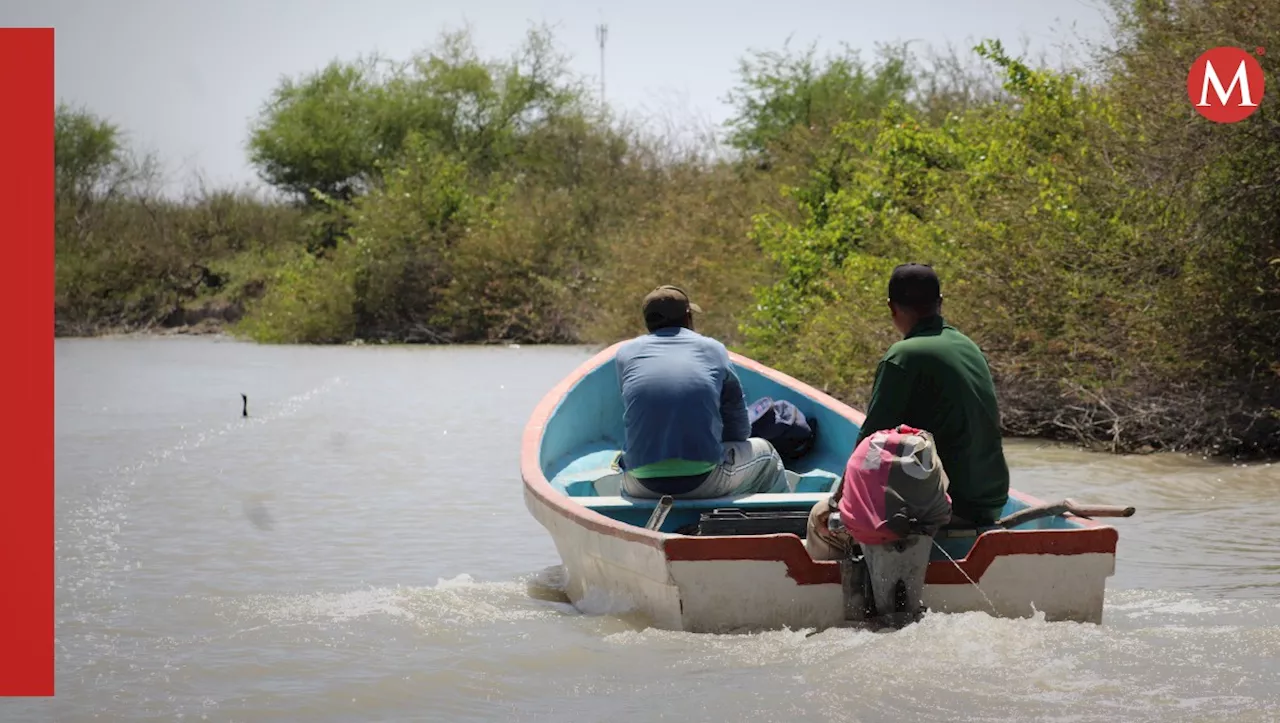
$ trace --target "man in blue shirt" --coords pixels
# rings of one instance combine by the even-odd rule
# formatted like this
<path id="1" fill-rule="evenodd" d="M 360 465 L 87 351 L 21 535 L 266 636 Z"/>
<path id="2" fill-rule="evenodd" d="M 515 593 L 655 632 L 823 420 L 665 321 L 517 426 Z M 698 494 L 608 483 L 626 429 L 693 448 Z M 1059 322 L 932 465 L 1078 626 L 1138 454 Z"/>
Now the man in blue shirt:
<path id="1" fill-rule="evenodd" d="M 750 425 L 743 389 L 722 343 L 693 331 L 693 313 L 702 313 L 681 288 L 663 285 L 649 294 L 642 304 L 648 333 L 622 345 L 615 358 L 624 406 L 625 437 L 622 461 L 622 491 L 629 496 L 652 498 L 668 495 L 679 498 L 700 498 L 789 491 L 783 461 L 769 441 L 750 437 Z"/>

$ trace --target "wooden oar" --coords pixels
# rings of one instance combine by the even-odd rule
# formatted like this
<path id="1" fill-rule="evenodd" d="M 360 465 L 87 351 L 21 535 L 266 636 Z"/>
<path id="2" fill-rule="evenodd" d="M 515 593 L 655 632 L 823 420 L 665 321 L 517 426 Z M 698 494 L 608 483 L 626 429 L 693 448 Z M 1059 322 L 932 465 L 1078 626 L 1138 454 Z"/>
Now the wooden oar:
<path id="1" fill-rule="evenodd" d="M 1068 514 L 1087 519 L 1098 517 L 1130 517 L 1135 514 L 1137 508 L 1130 506 L 1126 507 L 1105 505 L 1081 505 L 1070 499 L 1064 499 L 1058 502 L 1045 504 L 1017 511 L 997 521 L 995 525 L 1008 529 L 1041 518 Z"/>

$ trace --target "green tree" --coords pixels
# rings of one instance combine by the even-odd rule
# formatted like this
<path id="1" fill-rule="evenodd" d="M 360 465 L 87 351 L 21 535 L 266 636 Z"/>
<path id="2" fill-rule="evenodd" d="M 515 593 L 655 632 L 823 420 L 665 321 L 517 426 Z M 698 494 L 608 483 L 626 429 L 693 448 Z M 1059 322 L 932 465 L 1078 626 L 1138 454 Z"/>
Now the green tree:
<path id="1" fill-rule="evenodd" d="M 286 79 L 275 89 L 251 131 L 249 142 L 249 157 L 265 181 L 305 199 L 315 191 L 327 197 L 347 200 L 368 183 L 376 169 L 376 163 L 386 151 L 379 147 L 376 100 L 376 61 L 363 60 L 351 63 L 332 62 L 321 70 L 299 80 Z"/>
<path id="2" fill-rule="evenodd" d="M 905 48 L 882 47 L 878 63 L 868 66 L 862 61 L 858 52 L 845 46 L 840 54 L 818 58 L 813 45 L 798 54 L 785 47 L 782 51 L 757 51 L 739 61 L 738 82 L 727 98 L 736 111 L 728 122 L 730 146 L 751 154 L 764 155 L 794 145 L 799 137 L 828 132 L 840 123 L 853 119 L 875 117 L 891 101 L 904 99 L 914 85 Z"/>
<path id="3" fill-rule="evenodd" d="M 435 48 L 402 63 L 367 58 L 353 63 L 335 62 L 314 73 L 281 82 L 252 126 L 249 140 L 250 158 L 266 181 L 301 198 L 321 196 L 345 202 L 368 190 L 380 178 L 381 166 L 396 160 L 410 134 L 416 134 L 443 153 L 455 155 L 482 172 L 494 170 L 518 150 L 520 138 L 561 117 L 582 112 L 584 93 L 573 83 L 564 58 L 558 55 L 546 30 L 533 30 L 513 59 L 489 62 L 479 57 L 467 33 L 447 33 Z"/>
<path id="4" fill-rule="evenodd" d="M 87 111 L 60 103 L 55 111 L 54 146 L 55 192 L 62 199 L 90 199 L 108 183 L 124 159 L 120 130 L 118 126 Z"/>

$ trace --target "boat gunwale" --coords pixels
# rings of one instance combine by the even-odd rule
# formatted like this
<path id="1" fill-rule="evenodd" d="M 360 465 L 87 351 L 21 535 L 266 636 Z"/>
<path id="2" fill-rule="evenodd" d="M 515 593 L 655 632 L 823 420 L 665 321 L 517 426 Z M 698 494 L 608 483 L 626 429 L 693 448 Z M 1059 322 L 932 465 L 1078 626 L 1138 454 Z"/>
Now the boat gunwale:
<path id="1" fill-rule="evenodd" d="M 657 548 L 661 547 L 668 533 L 662 533 L 624 523 L 573 502 L 571 498 L 552 487 L 541 466 L 541 445 L 547 424 L 572 389 L 590 373 L 612 360 L 624 341 L 620 341 L 603 349 L 581 364 L 546 393 L 532 412 L 523 432 L 521 450 L 521 474 L 527 500 L 531 496 L 553 511 L 595 532 Z"/>
<path id="2" fill-rule="evenodd" d="M 773 560 L 785 562 L 788 576 L 803 585 L 839 581 L 838 562 L 812 560 L 799 537 L 789 534 L 767 535 L 691 536 L 654 531 L 624 523 L 575 502 L 572 498 L 551 486 L 541 466 L 541 445 L 547 424 L 574 387 L 589 374 L 613 359 L 618 349 L 629 340 L 622 340 L 602 349 L 571 372 L 546 393 L 532 412 L 522 435 L 521 470 L 527 503 L 531 496 L 556 513 L 594 532 L 660 549 L 668 560 Z M 1068 517 L 1078 528 L 1072 529 L 989 530 L 977 536 L 968 554 L 956 563 L 977 580 L 995 558 L 1007 554 L 1053 554 L 1064 546 L 1073 550 L 1056 554 L 1078 554 L 1090 552 L 1113 552 L 1119 535 L 1115 528 L 1088 518 Z M 817 389 L 782 372 L 732 351 L 728 352 L 732 362 L 807 397 L 861 427 L 865 420 L 865 414 Z M 1042 500 L 1011 488 L 1008 495 L 1029 506 L 1044 504 Z M 959 575 L 959 570 L 947 565 L 949 572 Z M 1033 543 L 1028 550 L 1022 540 Z M 931 582 L 937 573 L 931 568 Z"/>

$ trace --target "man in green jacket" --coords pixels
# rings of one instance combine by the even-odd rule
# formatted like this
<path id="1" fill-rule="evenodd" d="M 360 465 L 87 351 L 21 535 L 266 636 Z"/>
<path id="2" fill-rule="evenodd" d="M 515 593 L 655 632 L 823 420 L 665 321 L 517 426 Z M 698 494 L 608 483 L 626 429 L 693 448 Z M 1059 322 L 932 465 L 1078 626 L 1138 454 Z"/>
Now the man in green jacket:
<path id="1" fill-rule="evenodd" d="M 888 302 L 894 325 L 905 338 L 893 344 L 879 363 L 865 421 L 855 446 L 872 433 L 904 424 L 931 432 L 949 483 L 948 492 L 952 499 L 952 525 L 988 525 L 998 519 L 1008 498 L 1009 472 L 1003 452 L 999 412 L 992 378 L 984 354 L 972 340 L 945 322 L 940 312 L 942 298 L 938 277 L 930 266 L 915 263 L 896 266 L 888 283 Z"/>

